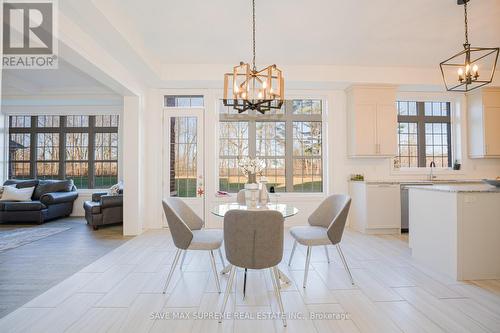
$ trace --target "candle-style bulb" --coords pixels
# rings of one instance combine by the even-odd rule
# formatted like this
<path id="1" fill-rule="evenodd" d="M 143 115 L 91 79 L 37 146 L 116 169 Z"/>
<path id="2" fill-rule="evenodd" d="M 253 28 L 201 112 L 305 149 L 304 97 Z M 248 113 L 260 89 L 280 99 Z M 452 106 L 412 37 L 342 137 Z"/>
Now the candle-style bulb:
<path id="1" fill-rule="evenodd" d="M 463 76 L 463 72 L 464 73 L 462 68 L 459 68 L 458 70 L 458 74 L 459 76 Z"/>

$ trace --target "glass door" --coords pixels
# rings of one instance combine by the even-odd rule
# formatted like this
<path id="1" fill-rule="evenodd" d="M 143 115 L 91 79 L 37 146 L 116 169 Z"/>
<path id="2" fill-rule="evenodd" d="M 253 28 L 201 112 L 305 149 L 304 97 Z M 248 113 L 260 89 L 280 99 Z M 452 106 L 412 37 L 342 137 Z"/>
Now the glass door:
<path id="1" fill-rule="evenodd" d="M 170 109 L 165 109 L 164 126 L 165 131 L 164 140 L 164 176 L 163 197 L 177 197 L 181 198 L 202 218 L 204 218 L 204 199 L 205 195 L 204 183 L 203 144 L 203 109 Z"/>

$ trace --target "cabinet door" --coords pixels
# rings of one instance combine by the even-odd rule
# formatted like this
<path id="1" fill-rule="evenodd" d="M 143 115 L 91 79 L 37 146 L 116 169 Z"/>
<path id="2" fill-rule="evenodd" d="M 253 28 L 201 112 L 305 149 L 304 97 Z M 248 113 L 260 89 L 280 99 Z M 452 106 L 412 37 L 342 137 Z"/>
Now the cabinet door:
<path id="1" fill-rule="evenodd" d="M 484 107 L 484 126 L 485 130 L 484 134 L 485 144 L 485 156 L 500 156 L 500 107 Z"/>
<path id="2" fill-rule="evenodd" d="M 395 156 L 397 153 L 397 113 L 395 105 L 377 105 L 377 142 L 378 146 L 377 153 L 380 155 L 391 156 Z"/>
<path id="3" fill-rule="evenodd" d="M 401 216 L 400 193 L 400 186 L 396 184 L 379 184 L 377 185 L 367 185 L 367 217 L 366 215 L 367 223 L 367 228 L 371 229 L 384 228 L 394 228 L 396 229 L 401 228 Z"/>
<path id="4" fill-rule="evenodd" d="M 376 104 L 356 104 L 354 110 L 355 113 L 353 126 L 354 126 L 354 148 L 353 155 L 362 156 L 367 156 L 376 155 Z"/>

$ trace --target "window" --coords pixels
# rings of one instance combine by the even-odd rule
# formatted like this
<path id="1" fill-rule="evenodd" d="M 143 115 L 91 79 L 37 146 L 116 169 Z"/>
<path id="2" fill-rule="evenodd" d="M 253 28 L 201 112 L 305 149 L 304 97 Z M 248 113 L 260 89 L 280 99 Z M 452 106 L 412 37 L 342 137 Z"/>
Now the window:
<path id="1" fill-rule="evenodd" d="M 204 100 L 203 96 L 199 95 L 192 96 L 186 95 L 168 95 L 164 97 L 164 106 L 168 107 L 191 108 L 202 107 L 204 106 Z"/>
<path id="2" fill-rule="evenodd" d="M 115 115 L 85 116 L 9 116 L 9 178 L 16 179 L 36 178 L 41 179 L 73 179 L 75 184 L 79 188 L 106 188 L 118 182 L 118 127 L 119 117 Z"/>
<path id="3" fill-rule="evenodd" d="M 398 157 L 401 167 L 428 167 L 433 161 L 437 167 L 446 168 L 451 167 L 452 163 L 451 152 L 451 111 L 449 102 L 429 102 L 397 101 L 398 119 Z"/>
<path id="4" fill-rule="evenodd" d="M 322 100 L 305 99 L 286 101 L 282 109 L 269 111 L 263 114 L 253 111 L 241 114 L 230 107 L 220 106 L 219 141 L 219 188 L 224 191 L 235 192 L 243 188 L 247 180 L 238 168 L 238 160 L 246 156 L 257 157 L 265 161 L 266 167 L 262 174 L 268 179 L 269 186 L 273 186 L 277 192 L 323 192 L 322 149 Z"/>

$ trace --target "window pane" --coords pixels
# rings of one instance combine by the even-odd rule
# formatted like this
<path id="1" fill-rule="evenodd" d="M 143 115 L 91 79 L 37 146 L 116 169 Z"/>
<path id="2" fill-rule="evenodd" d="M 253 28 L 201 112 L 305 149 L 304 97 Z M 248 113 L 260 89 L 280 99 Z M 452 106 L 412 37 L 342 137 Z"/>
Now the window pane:
<path id="1" fill-rule="evenodd" d="M 96 162 L 94 166 L 95 170 L 95 183 L 94 188 L 108 188 L 117 183 L 118 181 L 118 162 Z"/>
<path id="2" fill-rule="evenodd" d="M 228 192 L 235 193 L 244 188 L 244 184 L 247 182 L 247 179 L 240 170 L 238 166 L 238 159 L 234 158 L 219 158 L 219 190 Z"/>
<path id="3" fill-rule="evenodd" d="M 295 114 L 311 115 L 312 114 L 321 114 L 322 110 L 322 101 L 320 100 L 312 100 L 306 99 L 308 100 L 293 100 L 292 103 L 292 113 Z"/>
<path id="4" fill-rule="evenodd" d="M 400 167 L 406 168 L 411 167 L 418 167 L 418 138 L 417 123 L 410 123 L 400 122 L 398 125 L 398 156 Z"/>
<path id="5" fill-rule="evenodd" d="M 66 126 L 69 127 L 88 127 L 89 125 L 89 116 L 67 116 L 66 119 Z"/>
<path id="6" fill-rule="evenodd" d="M 176 107 L 187 108 L 204 107 L 204 97 L 201 95 L 195 95 L 193 96 L 189 95 L 183 96 L 185 95 L 167 95 L 164 99 L 165 107 Z"/>
<path id="7" fill-rule="evenodd" d="M 10 127 L 15 128 L 27 128 L 31 127 L 31 116 L 10 116 Z"/>
<path id="8" fill-rule="evenodd" d="M 37 119 L 37 126 L 40 127 L 44 128 L 45 127 L 59 127 L 60 125 L 60 117 L 58 116 L 38 116 Z"/>
<path id="9" fill-rule="evenodd" d="M 170 124 L 170 195 L 174 197 L 196 197 L 197 175 L 197 117 L 172 117 Z"/>
<path id="10" fill-rule="evenodd" d="M 119 117 L 118 115 L 101 115 L 99 116 L 95 116 L 95 126 L 98 127 L 118 127 Z"/>
<path id="11" fill-rule="evenodd" d="M 322 122 L 293 122 L 293 156 L 321 156 L 321 130 Z"/>
<path id="12" fill-rule="evenodd" d="M 299 192 L 311 192 L 322 191 L 322 166 L 321 159 L 305 159 L 294 159 L 293 165 L 294 165 L 293 179 L 293 183 L 294 191 Z"/>
<path id="13" fill-rule="evenodd" d="M 30 156 L 31 135 L 28 133 L 14 133 L 10 134 L 9 147 L 9 178 L 13 179 L 17 179 L 30 178 L 31 171 Z"/>

